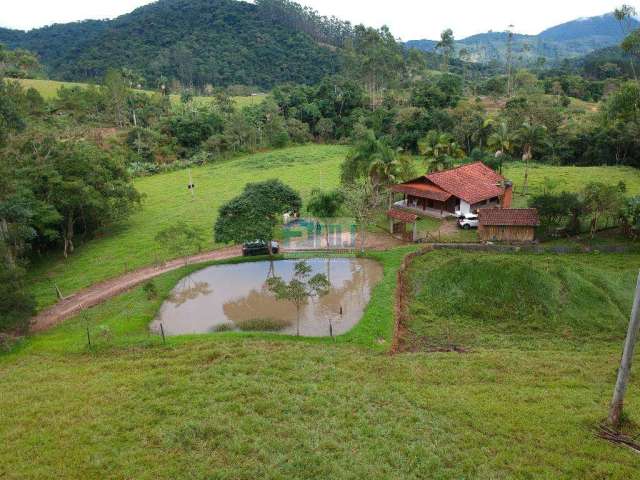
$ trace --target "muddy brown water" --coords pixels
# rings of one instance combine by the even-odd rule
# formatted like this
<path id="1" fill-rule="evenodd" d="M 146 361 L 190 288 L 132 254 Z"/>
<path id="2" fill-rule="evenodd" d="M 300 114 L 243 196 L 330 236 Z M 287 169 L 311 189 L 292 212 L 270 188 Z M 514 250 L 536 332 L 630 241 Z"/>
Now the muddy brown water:
<path id="1" fill-rule="evenodd" d="M 177 335 L 207 333 L 228 330 L 242 331 L 247 329 L 246 324 L 259 323 L 252 330 L 273 332 L 296 335 L 296 308 L 291 302 L 276 300 L 265 284 L 268 277 L 274 275 L 289 281 L 293 276 L 296 260 L 281 260 L 272 262 L 266 261 L 212 266 L 194 273 L 181 280 L 161 307 L 158 315 L 151 325 L 152 331 L 159 332 L 161 323 L 166 335 Z M 322 298 L 313 298 L 301 309 L 300 322 L 300 332 L 301 336 L 318 337 L 329 336 L 330 323 L 335 336 L 346 333 L 359 322 L 369 301 L 373 287 L 381 280 L 383 272 L 382 266 L 373 260 L 350 258 L 306 259 L 312 270 L 311 276 L 321 272 L 328 276 L 331 284 L 330 292 Z"/>

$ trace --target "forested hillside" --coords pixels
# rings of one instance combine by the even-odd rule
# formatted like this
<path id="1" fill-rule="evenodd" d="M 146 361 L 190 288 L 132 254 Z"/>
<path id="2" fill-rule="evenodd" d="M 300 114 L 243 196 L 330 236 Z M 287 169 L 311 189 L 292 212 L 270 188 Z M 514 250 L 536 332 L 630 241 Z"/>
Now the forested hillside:
<path id="1" fill-rule="evenodd" d="M 514 61 L 521 66 L 534 64 L 542 59 L 547 63 L 557 63 L 565 59 L 582 57 L 598 49 L 619 44 L 626 35 L 625 32 L 640 27 L 640 22 L 632 18 L 627 19 L 623 30 L 612 13 L 601 16 L 579 19 L 549 28 L 537 35 L 523 35 L 514 33 L 511 38 Z M 456 41 L 456 50 L 463 51 L 470 60 L 479 62 L 504 61 L 507 55 L 510 33 L 505 32 L 489 32 L 475 35 Z M 438 42 L 431 40 L 414 40 L 407 42 L 407 46 L 427 51 L 435 50 Z"/>
<path id="2" fill-rule="evenodd" d="M 25 48 L 38 54 L 50 77 L 63 80 L 94 80 L 103 77 L 109 68 L 127 68 L 139 74 L 142 86 L 154 87 L 160 82 L 177 80 L 184 86 L 203 87 L 208 84 L 219 86 L 234 84 L 255 85 L 266 89 L 283 82 L 314 83 L 338 68 L 335 48 L 351 33 L 350 25 L 333 19 L 322 18 L 313 12 L 290 2 L 277 0 L 258 0 L 255 4 L 232 0 L 161 0 L 113 20 L 105 21 L 89 21 L 45 27 L 27 32 L 0 29 L 0 42 L 12 48 Z"/>

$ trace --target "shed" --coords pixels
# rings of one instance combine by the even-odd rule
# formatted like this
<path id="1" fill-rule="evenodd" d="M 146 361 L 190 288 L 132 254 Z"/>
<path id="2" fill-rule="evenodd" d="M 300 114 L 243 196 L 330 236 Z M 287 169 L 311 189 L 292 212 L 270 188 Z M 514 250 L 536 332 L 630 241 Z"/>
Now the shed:
<path id="1" fill-rule="evenodd" d="M 410 212 L 393 208 L 387 212 L 390 224 L 390 232 L 394 235 L 401 236 L 404 241 L 417 241 L 417 224 L 418 216 Z M 406 226 L 408 225 L 412 225 L 411 231 L 407 231 Z"/>
<path id="2" fill-rule="evenodd" d="M 530 208 L 522 209 L 513 209 L 485 208 L 478 211 L 479 218 L 478 229 L 479 237 L 481 241 L 520 242 L 532 242 L 535 238 L 535 229 L 540 223 L 537 209 Z"/>

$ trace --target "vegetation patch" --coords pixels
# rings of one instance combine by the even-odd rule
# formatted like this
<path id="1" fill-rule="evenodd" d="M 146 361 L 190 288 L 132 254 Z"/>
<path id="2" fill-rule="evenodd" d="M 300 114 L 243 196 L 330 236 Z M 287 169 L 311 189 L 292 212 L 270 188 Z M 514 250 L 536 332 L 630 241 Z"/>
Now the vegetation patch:
<path id="1" fill-rule="evenodd" d="M 276 332 L 284 329 L 292 324 L 286 320 L 269 318 L 257 318 L 255 319 L 249 319 L 235 322 L 236 326 L 242 331 L 247 331 L 268 332 L 272 331 Z"/>

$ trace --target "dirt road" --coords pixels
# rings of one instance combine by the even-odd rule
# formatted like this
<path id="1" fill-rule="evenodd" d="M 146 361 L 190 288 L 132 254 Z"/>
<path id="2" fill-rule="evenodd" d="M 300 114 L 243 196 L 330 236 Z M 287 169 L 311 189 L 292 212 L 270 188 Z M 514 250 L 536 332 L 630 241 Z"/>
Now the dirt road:
<path id="1" fill-rule="evenodd" d="M 185 257 L 169 261 L 158 267 L 145 267 L 118 277 L 98 283 L 77 292 L 42 311 L 33 318 L 30 330 L 33 334 L 50 328 L 73 316 L 84 309 L 97 305 L 150 279 L 170 271 L 183 267 L 186 262 Z M 190 256 L 187 263 L 192 264 L 202 263 L 214 260 L 222 260 L 232 258 L 241 255 L 241 247 L 235 246 Z"/>

